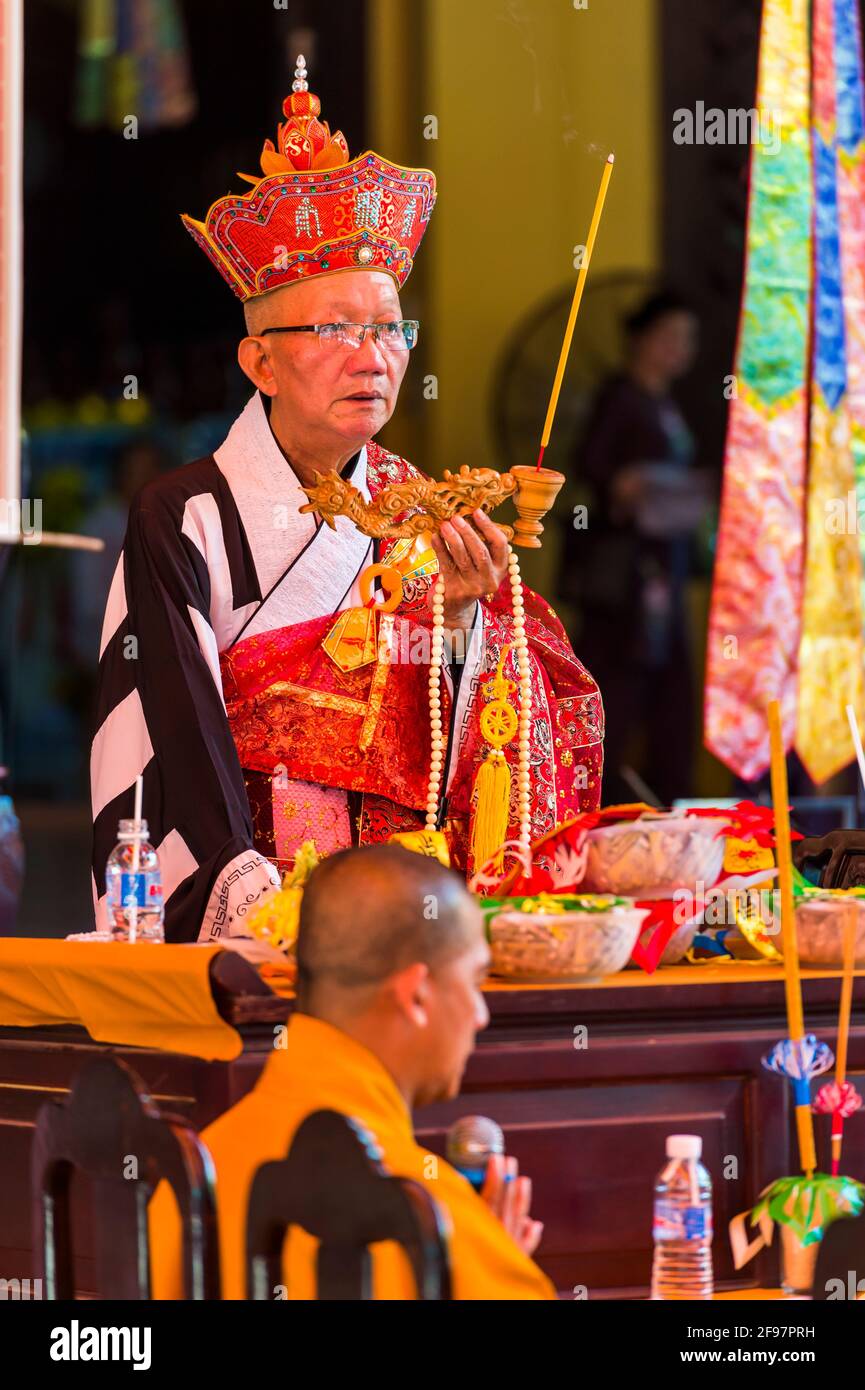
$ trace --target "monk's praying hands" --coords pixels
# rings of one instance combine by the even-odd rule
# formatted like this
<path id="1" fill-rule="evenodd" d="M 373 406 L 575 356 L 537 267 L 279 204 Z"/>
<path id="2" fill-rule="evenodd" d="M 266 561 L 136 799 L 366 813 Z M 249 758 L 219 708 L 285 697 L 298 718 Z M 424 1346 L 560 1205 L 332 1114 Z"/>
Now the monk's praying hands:
<path id="1" fill-rule="evenodd" d="M 476 510 L 470 519 L 455 517 L 443 524 L 437 534 L 433 533 L 432 544 L 438 560 L 445 587 L 445 622 L 449 627 L 466 629 L 472 625 L 477 600 L 496 592 L 508 572 L 508 544 L 502 531 L 480 510 Z"/>

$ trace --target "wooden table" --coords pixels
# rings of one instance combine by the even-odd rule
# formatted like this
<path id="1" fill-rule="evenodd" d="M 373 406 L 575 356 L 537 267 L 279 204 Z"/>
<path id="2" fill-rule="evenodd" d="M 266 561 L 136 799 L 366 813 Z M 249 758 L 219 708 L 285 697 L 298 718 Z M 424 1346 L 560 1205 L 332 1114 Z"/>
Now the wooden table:
<path id="1" fill-rule="evenodd" d="M 779 1282 L 775 1250 L 765 1252 L 737 1275 L 733 1269 L 726 1232 L 729 1218 L 753 1204 L 762 1186 L 796 1168 L 789 1086 L 760 1067 L 760 1058 L 785 1032 L 783 982 L 778 967 L 734 965 L 666 969 L 652 978 L 629 970 L 592 986 L 490 986 L 485 992 L 492 1019 L 469 1063 L 460 1099 L 420 1111 L 415 1120 L 420 1141 L 441 1152 L 447 1127 L 459 1113 L 488 1113 L 503 1125 L 510 1150 L 534 1180 L 534 1212 L 547 1226 L 538 1260 L 566 1296 L 645 1297 L 650 1276 L 652 1184 L 663 1163 L 665 1135 L 682 1131 L 700 1134 L 715 1193 L 715 1276 L 719 1291 L 776 1288 Z M 141 1048 L 105 1048 L 76 1028 L 0 1030 L 0 1276 L 33 1277 L 29 1222 L 29 1154 L 34 1116 L 46 1097 L 65 1095 L 79 1065 L 96 1051 L 112 1050 L 136 1069 L 162 1107 L 187 1114 L 201 1128 L 241 1097 L 253 1084 L 292 1005 L 271 995 L 252 995 L 214 981 L 219 1011 L 243 1036 L 243 1054 L 232 1062 L 214 1062 Z M 833 1045 L 840 985 L 837 974 L 804 970 L 803 987 L 807 1026 Z M 857 972 L 847 1072 L 862 1090 L 865 1070 L 864 972 Z M 845 1130 L 845 1172 L 865 1177 L 865 1118 L 852 1117 Z M 820 1165 L 828 1164 L 828 1118 L 815 1117 Z"/>

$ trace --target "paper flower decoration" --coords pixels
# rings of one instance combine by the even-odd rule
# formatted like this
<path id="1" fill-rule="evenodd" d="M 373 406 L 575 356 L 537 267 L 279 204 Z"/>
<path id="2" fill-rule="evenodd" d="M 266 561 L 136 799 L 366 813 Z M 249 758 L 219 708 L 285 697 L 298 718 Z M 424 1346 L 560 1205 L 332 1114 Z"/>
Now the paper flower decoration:
<path id="1" fill-rule="evenodd" d="M 836 1177 L 840 1171 L 841 1152 L 845 1119 L 858 1111 L 863 1106 L 863 1099 L 853 1084 L 845 1080 L 840 1082 L 836 1079 L 821 1086 L 814 1100 L 813 1110 L 818 1113 L 832 1115 L 831 1137 L 832 1147 L 832 1172 Z"/>
<path id="2" fill-rule="evenodd" d="M 865 1185 L 847 1177 L 834 1177 L 818 1172 L 809 1178 L 800 1176 L 780 1178 L 763 1190 L 757 1203 L 751 1211 L 739 1214 L 730 1221 L 729 1231 L 735 1269 L 740 1269 L 763 1248 L 771 1245 L 775 1223 L 786 1226 L 793 1231 L 803 1246 L 814 1245 L 820 1241 L 829 1225 L 838 1218 L 857 1217 L 865 1205 Z M 750 1226 L 759 1226 L 759 1235 L 750 1243 L 744 1226 L 750 1217 Z"/>
<path id="3" fill-rule="evenodd" d="M 781 1178 L 766 1189 L 752 1212 L 752 1224 L 758 1224 L 761 1215 L 765 1212 L 773 1222 L 788 1226 L 805 1246 L 818 1243 L 831 1223 L 839 1218 L 859 1216 L 865 1204 L 865 1185 L 846 1177 L 832 1177 L 827 1174 L 815 1173 L 811 1179 L 800 1176 Z"/>
<path id="4" fill-rule="evenodd" d="M 807 1034 L 800 1040 L 786 1039 L 779 1041 L 762 1060 L 762 1065 L 767 1069 L 787 1078 L 792 1083 L 796 1105 L 810 1105 L 810 1080 L 828 1070 L 834 1064 L 834 1056 L 830 1048 L 813 1034 Z"/>
<path id="5" fill-rule="evenodd" d="M 837 1114 L 843 1118 L 848 1118 L 863 1106 L 863 1098 L 852 1083 L 846 1082 L 841 1085 L 833 1081 L 824 1084 L 817 1093 L 812 1107 L 816 1113 L 833 1115 Z"/>

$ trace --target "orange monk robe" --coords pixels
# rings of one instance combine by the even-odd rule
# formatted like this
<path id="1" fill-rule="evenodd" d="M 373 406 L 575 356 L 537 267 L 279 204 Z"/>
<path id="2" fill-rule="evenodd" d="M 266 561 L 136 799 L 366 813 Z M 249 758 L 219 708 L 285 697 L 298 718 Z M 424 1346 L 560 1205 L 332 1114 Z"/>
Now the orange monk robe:
<path id="1" fill-rule="evenodd" d="M 216 1171 L 223 1298 L 242 1299 L 246 1296 L 245 1259 L 245 1219 L 252 1178 L 261 1163 L 285 1157 L 296 1130 L 306 1116 L 319 1109 L 331 1109 L 355 1118 L 374 1135 L 383 1152 L 383 1163 L 391 1173 L 426 1183 L 450 1225 L 449 1243 L 454 1297 L 458 1299 L 555 1299 L 554 1287 L 528 1256 L 524 1255 L 483 1201 L 453 1167 L 416 1144 L 409 1111 L 390 1074 L 370 1051 L 331 1025 L 305 1015 L 295 1014 L 288 1023 L 284 1048 L 276 1048 L 253 1091 L 201 1133 L 213 1158 Z M 160 1185 L 150 1206 L 153 1296 L 158 1299 L 182 1298 L 180 1226 L 176 1204 L 168 1184 Z M 409 1264 L 400 1247 L 385 1242 L 373 1248 L 373 1286 L 376 1299 L 412 1299 L 417 1296 Z M 316 1242 L 301 1229 L 291 1231 L 284 1251 L 283 1278 L 290 1299 L 314 1299 Z"/>

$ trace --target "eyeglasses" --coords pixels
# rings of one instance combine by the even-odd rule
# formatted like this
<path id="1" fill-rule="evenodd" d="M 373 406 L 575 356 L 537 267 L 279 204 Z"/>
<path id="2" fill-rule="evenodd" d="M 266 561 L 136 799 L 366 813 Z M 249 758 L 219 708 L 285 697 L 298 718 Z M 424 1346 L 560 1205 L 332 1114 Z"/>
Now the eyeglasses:
<path id="1" fill-rule="evenodd" d="M 372 333 L 376 343 L 386 351 L 399 352 L 409 351 L 416 346 L 419 333 L 419 321 L 405 321 L 363 324 L 343 323 L 274 327 L 263 330 L 260 336 L 281 333 L 315 333 L 322 346 L 340 345 L 358 350 L 363 344 L 368 332 Z"/>

